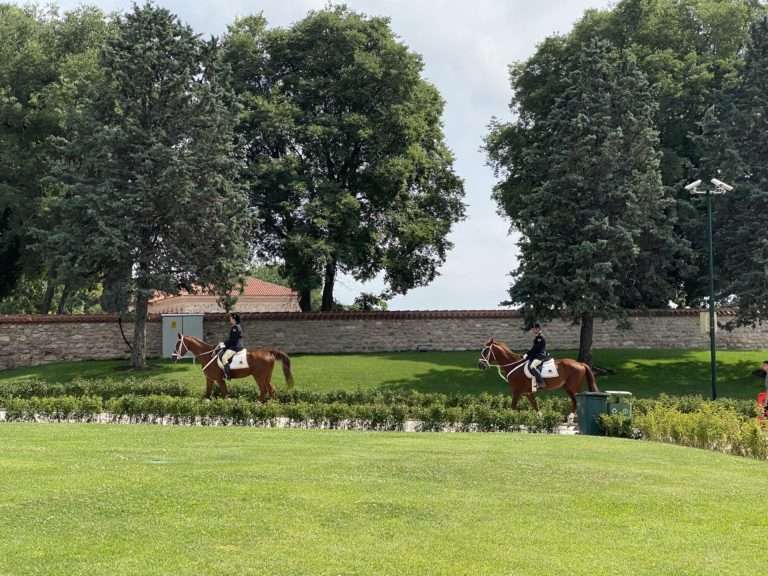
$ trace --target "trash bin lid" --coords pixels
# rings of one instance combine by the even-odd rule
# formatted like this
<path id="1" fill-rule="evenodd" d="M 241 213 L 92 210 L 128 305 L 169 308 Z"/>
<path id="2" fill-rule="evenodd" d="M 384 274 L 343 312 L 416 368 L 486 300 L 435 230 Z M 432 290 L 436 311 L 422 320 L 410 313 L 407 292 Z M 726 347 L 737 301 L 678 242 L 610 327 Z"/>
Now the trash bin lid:
<path id="1" fill-rule="evenodd" d="M 609 393 L 600 391 L 601 392 L 592 392 L 591 391 L 587 392 L 577 393 L 576 396 L 597 396 L 599 397 L 608 396 L 608 394 Z"/>
<path id="2" fill-rule="evenodd" d="M 606 391 L 606 395 L 607 394 L 611 396 L 618 396 L 631 397 L 632 393 L 628 391 Z"/>

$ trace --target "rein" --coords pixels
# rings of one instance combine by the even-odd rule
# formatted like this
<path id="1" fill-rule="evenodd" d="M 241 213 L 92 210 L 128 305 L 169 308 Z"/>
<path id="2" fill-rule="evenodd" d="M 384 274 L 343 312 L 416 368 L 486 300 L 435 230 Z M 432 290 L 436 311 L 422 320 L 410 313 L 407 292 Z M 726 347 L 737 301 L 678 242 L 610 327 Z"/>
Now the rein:
<path id="1" fill-rule="evenodd" d="M 204 372 L 216 359 L 216 354 L 215 356 L 216 348 L 211 349 L 211 350 L 199 353 L 196 353 L 189 348 L 185 341 L 185 336 L 181 334 L 180 343 L 178 346 L 179 350 L 171 355 L 178 359 L 182 358 L 187 352 L 192 352 L 195 357 L 198 358 L 211 354 L 213 355 L 208 363 L 202 368 Z M 184 348 L 184 352 L 182 352 L 182 345 Z"/>
<path id="2" fill-rule="evenodd" d="M 495 365 L 497 369 L 500 378 L 509 384 L 509 376 L 526 364 L 526 359 L 522 359 L 518 361 L 514 361 L 506 364 L 499 364 L 493 349 L 496 343 L 487 346 L 481 351 L 480 362 L 485 364 L 488 367 Z M 502 370 L 510 366 L 515 366 L 504 374 Z"/>

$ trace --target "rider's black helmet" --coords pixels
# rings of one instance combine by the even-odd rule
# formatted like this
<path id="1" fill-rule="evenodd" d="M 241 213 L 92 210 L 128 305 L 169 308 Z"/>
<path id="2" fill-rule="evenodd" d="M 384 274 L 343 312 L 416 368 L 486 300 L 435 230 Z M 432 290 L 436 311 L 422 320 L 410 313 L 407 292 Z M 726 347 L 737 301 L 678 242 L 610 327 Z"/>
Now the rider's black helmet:
<path id="1" fill-rule="evenodd" d="M 230 317 L 234 319 L 237 324 L 240 324 L 241 322 L 241 318 L 239 314 L 237 313 L 230 313 Z"/>
<path id="2" fill-rule="evenodd" d="M 532 326 L 532 328 L 536 329 L 537 328 L 541 329 L 541 324 L 538 322 L 534 322 Z"/>

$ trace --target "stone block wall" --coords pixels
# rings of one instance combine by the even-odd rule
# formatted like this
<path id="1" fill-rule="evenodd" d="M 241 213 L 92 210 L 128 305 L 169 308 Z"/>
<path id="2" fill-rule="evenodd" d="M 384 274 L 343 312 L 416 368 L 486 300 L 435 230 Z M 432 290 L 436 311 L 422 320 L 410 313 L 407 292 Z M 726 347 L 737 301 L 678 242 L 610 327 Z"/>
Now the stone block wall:
<path id="1" fill-rule="evenodd" d="M 121 334 L 117 318 L 110 315 L 93 316 L 0 316 L 0 370 L 24 366 L 31 366 L 61 361 L 130 358 L 130 351 Z M 160 356 L 162 343 L 161 334 L 161 325 L 159 321 L 149 321 L 146 327 L 148 354 L 152 356 Z M 134 328 L 132 323 L 123 323 L 123 330 L 127 339 L 131 342 Z"/>
<path id="2" fill-rule="evenodd" d="M 490 336 L 502 341 L 514 349 L 527 349 L 533 337 L 525 331 L 522 317 L 515 311 L 442 311 L 438 312 L 407 312 L 304 314 L 242 314 L 246 347 L 274 347 L 290 353 L 319 353 L 439 350 L 479 350 Z M 669 348 L 700 349 L 709 348 L 708 315 L 697 311 L 655 311 L 632 316 L 630 330 L 620 329 L 615 321 L 595 321 L 593 347 L 598 348 Z M 768 349 L 768 324 L 754 328 L 741 328 L 730 332 L 720 329 L 716 332 L 718 348 Z M 558 320 L 543 324 L 549 349 L 578 349 L 580 327 L 569 322 Z M 229 331 L 225 315 L 210 315 L 205 318 L 204 328 L 206 341 L 222 341 Z"/>
<path id="3" fill-rule="evenodd" d="M 523 320 L 517 312 L 501 310 L 471 311 L 344 313 L 246 313 L 242 315 L 247 347 L 277 348 L 289 353 L 322 353 L 436 350 L 479 350 L 490 336 L 503 341 L 513 349 L 522 350 L 530 345 L 531 335 L 523 331 Z M 70 360 L 126 358 L 131 354 L 121 336 L 116 316 L 0 316 L 0 369 Z M 706 349 L 709 345 L 707 316 L 695 310 L 650 312 L 633 316 L 631 330 L 620 330 L 614 322 L 595 321 L 594 348 L 677 348 Z M 745 328 L 732 331 L 718 330 L 718 348 L 768 349 L 768 324 L 753 329 Z M 578 348 L 579 326 L 563 321 L 553 321 L 543 326 L 550 350 Z M 210 314 L 204 318 L 205 339 L 210 342 L 222 341 L 228 333 L 226 315 Z M 150 316 L 146 329 L 149 356 L 160 356 L 162 347 L 160 316 Z M 131 340 L 133 324 L 123 324 L 126 335 Z"/>

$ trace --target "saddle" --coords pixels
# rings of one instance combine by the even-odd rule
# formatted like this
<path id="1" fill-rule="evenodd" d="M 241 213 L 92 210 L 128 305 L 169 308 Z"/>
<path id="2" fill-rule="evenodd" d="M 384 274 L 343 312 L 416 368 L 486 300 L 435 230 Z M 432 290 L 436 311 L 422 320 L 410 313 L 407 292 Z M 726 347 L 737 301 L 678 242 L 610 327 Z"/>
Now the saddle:
<path id="1" fill-rule="evenodd" d="M 543 378 L 554 378 L 559 376 L 557 368 L 555 358 L 549 358 L 540 365 L 539 369 Z M 527 378 L 535 380 L 535 377 L 530 373 L 527 361 L 523 369 L 524 373 Z"/>
<path id="2" fill-rule="evenodd" d="M 245 348 L 237 352 L 235 352 L 229 365 L 231 371 L 232 370 L 245 369 L 249 367 L 247 359 L 247 349 Z M 227 357 L 227 351 L 222 355 L 217 355 L 217 364 L 223 371 L 225 362 L 222 358 Z"/>

